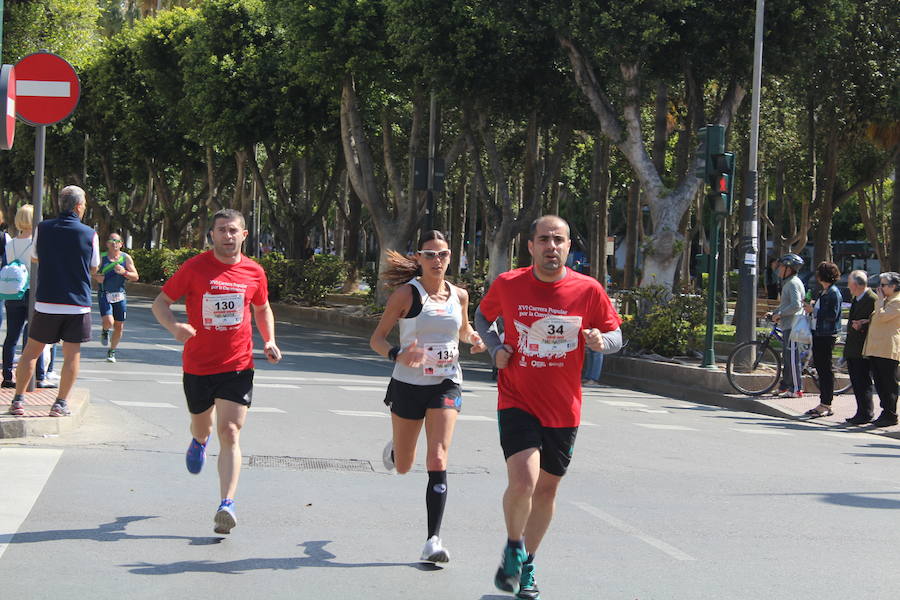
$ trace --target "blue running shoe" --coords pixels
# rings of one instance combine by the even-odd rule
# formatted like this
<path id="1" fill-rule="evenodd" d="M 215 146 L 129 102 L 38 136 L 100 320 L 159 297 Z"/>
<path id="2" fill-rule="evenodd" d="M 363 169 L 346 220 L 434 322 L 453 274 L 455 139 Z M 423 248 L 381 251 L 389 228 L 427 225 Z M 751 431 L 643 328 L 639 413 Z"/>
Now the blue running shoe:
<path id="1" fill-rule="evenodd" d="M 236 527 L 236 517 L 234 509 L 234 502 L 230 499 L 226 499 L 221 502 L 214 519 L 215 525 L 214 532 L 220 534 L 229 534 L 232 528 Z"/>
<path id="2" fill-rule="evenodd" d="M 496 572 L 494 582 L 496 587 L 502 591 L 509 592 L 514 594 L 518 592 L 520 587 L 520 578 L 523 566 L 527 558 L 526 550 L 522 547 L 514 547 L 507 544 L 503 552 L 501 563 Z"/>
<path id="3" fill-rule="evenodd" d="M 193 474 L 199 474 L 203 467 L 206 459 L 206 451 L 205 453 L 206 444 L 201 444 L 194 439 L 193 438 L 186 454 L 186 462 L 187 470 Z"/>
<path id="4" fill-rule="evenodd" d="M 520 587 L 518 592 L 515 597 L 522 600 L 540 600 L 540 593 L 535 581 L 534 573 L 535 569 L 533 562 L 526 562 L 522 567 L 520 579 Z"/>

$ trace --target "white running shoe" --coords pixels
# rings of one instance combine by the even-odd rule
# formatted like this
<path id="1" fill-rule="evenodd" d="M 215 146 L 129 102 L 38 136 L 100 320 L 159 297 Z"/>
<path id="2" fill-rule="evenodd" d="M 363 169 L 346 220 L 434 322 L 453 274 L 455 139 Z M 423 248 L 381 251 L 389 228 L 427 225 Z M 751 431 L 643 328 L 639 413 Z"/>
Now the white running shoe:
<path id="1" fill-rule="evenodd" d="M 448 552 L 442 545 L 441 539 L 436 535 L 429 538 L 426 542 L 419 561 L 438 563 L 436 562 L 444 563 L 449 562 L 450 557 Z"/>
<path id="2" fill-rule="evenodd" d="M 389 440 L 385 446 L 382 453 L 383 462 L 385 469 L 392 473 L 396 472 L 395 471 L 395 466 L 393 454 L 393 441 Z"/>

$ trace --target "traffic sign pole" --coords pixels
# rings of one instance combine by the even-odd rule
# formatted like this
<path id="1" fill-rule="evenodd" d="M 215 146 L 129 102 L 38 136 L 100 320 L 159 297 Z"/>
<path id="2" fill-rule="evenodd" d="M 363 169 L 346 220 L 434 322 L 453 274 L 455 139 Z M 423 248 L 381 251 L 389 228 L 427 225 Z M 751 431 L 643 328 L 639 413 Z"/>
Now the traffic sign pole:
<path id="1" fill-rule="evenodd" d="M 62 58 L 50 52 L 42 51 L 23 57 L 16 65 L 16 114 L 18 118 L 35 127 L 35 164 L 33 188 L 33 229 L 35 233 L 42 220 L 42 208 L 46 137 L 46 127 L 65 119 L 74 111 L 80 96 L 80 82 L 72 65 Z M 36 264 L 31 264 L 31 287 L 34 291 L 29 297 L 29 318 L 34 319 L 34 305 L 38 284 L 38 270 Z M 34 374 L 26 387 L 29 392 L 35 389 Z"/>
<path id="2" fill-rule="evenodd" d="M 32 234 L 33 236 L 42 220 L 42 206 L 46 137 L 46 125 L 38 125 L 35 131 L 35 165 L 33 185 L 33 225 Z M 38 283 L 38 263 L 32 262 L 30 266 L 30 286 L 33 291 L 29 296 L 28 305 L 29 323 L 33 323 L 35 301 Z M 35 390 L 35 370 L 25 390 L 31 393 Z"/>

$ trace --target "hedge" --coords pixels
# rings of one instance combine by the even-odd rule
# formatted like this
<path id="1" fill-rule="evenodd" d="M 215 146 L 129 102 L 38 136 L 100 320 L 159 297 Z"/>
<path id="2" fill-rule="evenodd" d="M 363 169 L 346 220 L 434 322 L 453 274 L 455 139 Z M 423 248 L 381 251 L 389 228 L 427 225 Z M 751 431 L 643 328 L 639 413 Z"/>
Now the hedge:
<path id="1" fill-rule="evenodd" d="M 320 305 L 324 303 L 325 297 L 345 282 L 349 265 L 336 256 L 324 255 L 316 255 L 306 260 L 286 258 L 278 252 L 270 252 L 257 261 L 263 266 L 267 273 L 269 296 L 271 301 L 291 303 L 303 302 L 310 305 Z M 159 249 L 137 249 L 128 251 L 134 261 L 142 282 L 154 284 L 163 284 L 188 259 L 203 251 L 192 248 L 173 249 L 161 248 Z"/>

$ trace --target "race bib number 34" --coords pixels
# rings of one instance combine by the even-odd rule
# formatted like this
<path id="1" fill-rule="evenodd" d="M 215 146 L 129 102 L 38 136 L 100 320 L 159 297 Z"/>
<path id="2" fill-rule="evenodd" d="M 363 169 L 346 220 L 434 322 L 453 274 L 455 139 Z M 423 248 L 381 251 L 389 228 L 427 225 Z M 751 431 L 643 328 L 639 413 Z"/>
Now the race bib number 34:
<path id="1" fill-rule="evenodd" d="M 203 325 L 208 328 L 231 327 L 242 324 L 244 309 L 244 294 L 238 291 L 237 293 L 215 294 L 206 293 L 203 297 L 202 310 Z"/>
<path id="2" fill-rule="evenodd" d="M 448 377 L 455 375 L 458 358 L 458 348 L 456 342 L 450 342 L 439 344 L 426 344 L 425 348 L 426 353 L 423 368 L 424 375 L 428 375 Z"/>
<path id="3" fill-rule="evenodd" d="M 578 346 L 578 336 L 581 329 L 582 318 L 578 316 L 547 316 L 536 321 L 531 325 L 528 337 L 528 350 L 539 355 L 562 354 L 575 350 Z"/>

